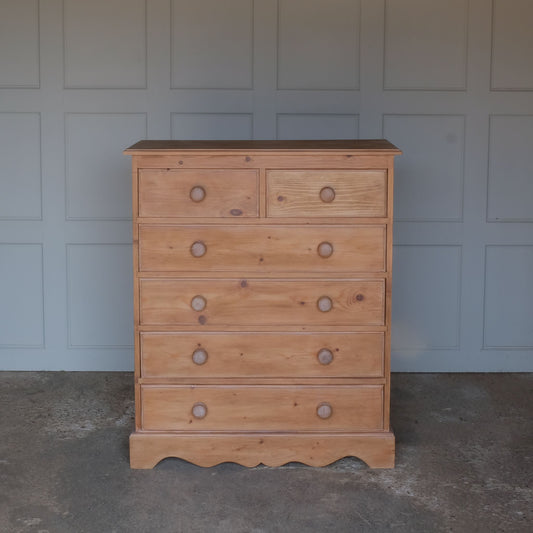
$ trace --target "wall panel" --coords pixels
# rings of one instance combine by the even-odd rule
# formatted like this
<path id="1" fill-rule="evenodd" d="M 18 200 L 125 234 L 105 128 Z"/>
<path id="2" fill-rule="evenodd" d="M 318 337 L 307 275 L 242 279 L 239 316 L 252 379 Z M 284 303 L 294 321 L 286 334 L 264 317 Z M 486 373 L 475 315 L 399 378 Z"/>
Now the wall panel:
<path id="1" fill-rule="evenodd" d="M 491 86 L 493 90 L 533 90 L 533 70 L 531 66 L 531 59 L 533 55 L 533 32 L 531 32 L 531 24 L 533 20 L 533 3 L 529 0 L 493 0 L 493 18 L 491 70 Z"/>
<path id="2" fill-rule="evenodd" d="M 109 88 L 118 89 L 146 87 L 146 0 L 92 0 L 88 3 L 77 0 L 64 0 L 64 54 L 65 88 Z"/>
<path id="3" fill-rule="evenodd" d="M 65 118 L 67 218 L 73 220 L 104 219 L 111 220 L 131 218 L 131 175 L 129 163 L 121 154 L 123 148 L 146 136 L 146 115 L 138 113 L 68 113 Z"/>
<path id="4" fill-rule="evenodd" d="M 417 352 L 430 350 L 458 350 L 461 318 L 460 307 L 461 283 L 461 246 L 396 245 L 394 251 L 394 288 L 393 311 L 395 318 L 392 329 L 393 349 L 397 351 Z"/>
<path id="5" fill-rule="evenodd" d="M 39 113 L 19 113 L 0 113 L 0 220 L 40 220 L 42 215 L 41 146 L 41 122 Z"/>
<path id="6" fill-rule="evenodd" d="M 192 2 L 173 0 L 171 21 L 172 27 L 172 88 L 248 89 L 252 88 L 253 28 L 253 0 L 247 0 L 196 0 Z"/>
<path id="7" fill-rule="evenodd" d="M 3 0 L 0 4 L 0 88 L 38 88 L 40 83 L 39 46 L 39 0 Z"/>
<path id="8" fill-rule="evenodd" d="M 216 140 L 251 139 L 253 131 L 253 114 L 247 113 L 173 113 L 171 120 L 171 135 L 172 139 L 185 139 Z"/>
<path id="9" fill-rule="evenodd" d="M 533 160 L 530 155 L 533 145 L 533 115 L 527 116 L 490 116 L 489 160 L 488 173 L 488 195 L 487 220 L 494 222 L 517 222 L 522 221 L 533 222 Z"/>
<path id="10" fill-rule="evenodd" d="M 277 139 L 351 139 L 358 138 L 359 134 L 359 121 L 357 115 L 323 114 L 300 114 L 281 114 L 277 115 Z"/>
<path id="11" fill-rule="evenodd" d="M 14 349 L 21 348 L 44 348 L 43 276 L 42 246 L 38 244 L 14 243 L 0 243 L 0 322 L 2 326 L 0 330 L 0 348 Z"/>
<path id="12" fill-rule="evenodd" d="M 279 0 L 278 27 L 278 80 L 277 85 L 279 89 L 313 89 L 332 90 L 357 89 L 359 84 L 359 44 L 360 22 L 360 2 L 356 0 Z"/>
<path id="13" fill-rule="evenodd" d="M 533 246 L 503 245 L 488 245 L 486 249 L 484 314 L 484 327 L 483 344 L 485 349 L 497 349 L 516 350 L 533 349 L 533 286 L 531 282 L 531 275 L 533 271 Z"/>
<path id="14" fill-rule="evenodd" d="M 131 246 L 127 244 L 67 244 L 68 346 L 72 348 L 121 348 L 131 346 L 133 335 L 133 301 L 132 290 L 133 278 L 130 272 L 131 258 Z"/>
<path id="15" fill-rule="evenodd" d="M 448 0 L 444 2 L 421 0 L 386 0 L 384 85 L 386 89 L 437 90 L 464 90 L 466 86 L 467 35 L 468 0 Z"/>
<path id="16" fill-rule="evenodd" d="M 383 123 L 383 135 L 401 148 L 406 153 L 396 161 L 396 175 L 401 186 L 395 190 L 395 207 L 396 219 L 402 221 L 458 221 L 462 220 L 463 198 L 465 131 L 465 122 L 463 116 L 443 115 L 385 115 Z"/>

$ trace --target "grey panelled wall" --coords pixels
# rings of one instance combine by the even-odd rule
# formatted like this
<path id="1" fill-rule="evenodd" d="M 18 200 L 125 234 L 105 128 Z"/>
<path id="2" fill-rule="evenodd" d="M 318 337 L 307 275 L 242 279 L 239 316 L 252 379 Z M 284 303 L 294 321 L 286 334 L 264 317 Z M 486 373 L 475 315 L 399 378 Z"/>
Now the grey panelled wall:
<path id="1" fill-rule="evenodd" d="M 86 0 L 0 0 L 0 369 L 123 370 L 132 368 L 131 223 L 129 159 L 120 152 L 141 138 L 207 139 L 388 138 L 405 152 L 397 160 L 393 316 L 393 371 L 533 371 L 533 2 L 529 0 Z"/>

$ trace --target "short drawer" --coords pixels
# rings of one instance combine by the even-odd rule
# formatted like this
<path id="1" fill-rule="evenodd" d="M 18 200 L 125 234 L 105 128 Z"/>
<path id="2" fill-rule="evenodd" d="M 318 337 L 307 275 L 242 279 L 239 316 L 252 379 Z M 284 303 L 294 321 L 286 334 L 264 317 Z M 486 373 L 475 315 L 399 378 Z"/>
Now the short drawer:
<path id="1" fill-rule="evenodd" d="M 383 272 L 385 268 L 386 233 L 384 225 L 366 226 L 292 226 L 288 227 L 228 225 L 214 227 L 197 226 L 141 225 L 139 231 L 139 271 L 208 271 L 229 272 L 237 270 L 260 272 L 270 271 L 281 272 Z"/>
<path id="2" fill-rule="evenodd" d="M 297 431 L 370 431 L 383 429 L 383 387 L 379 385 L 353 386 L 202 386 L 145 386 L 141 386 L 142 429 L 160 431 Z"/>
<path id="3" fill-rule="evenodd" d="M 383 170 L 269 170 L 267 174 L 267 217 L 387 217 L 387 172 Z"/>
<path id="4" fill-rule="evenodd" d="M 318 377 L 383 377 L 384 345 L 384 334 L 380 332 L 372 333 L 205 333 L 186 332 L 182 333 L 146 333 L 140 333 L 141 359 L 141 377 L 171 378 L 176 377 L 188 378 L 265 377 L 313 378 Z"/>
<path id="5" fill-rule="evenodd" d="M 216 326 L 245 325 L 249 326 L 270 325 L 280 326 L 289 325 L 321 326 L 384 325 L 385 295 L 385 279 L 367 280 L 306 281 L 298 280 L 234 279 L 208 280 L 142 279 L 140 283 L 140 323 L 144 325 Z"/>
<path id="6" fill-rule="evenodd" d="M 222 217 L 226 218 L 257 217 L 259 213 L 258 204 L 258 189 L 259 179 L 257 170 L 229 169 L 193 169 L 189 170 L 169 169 L 140 169 L 139 174 L 139 187 L 138 208 L 140 217 Z"/>

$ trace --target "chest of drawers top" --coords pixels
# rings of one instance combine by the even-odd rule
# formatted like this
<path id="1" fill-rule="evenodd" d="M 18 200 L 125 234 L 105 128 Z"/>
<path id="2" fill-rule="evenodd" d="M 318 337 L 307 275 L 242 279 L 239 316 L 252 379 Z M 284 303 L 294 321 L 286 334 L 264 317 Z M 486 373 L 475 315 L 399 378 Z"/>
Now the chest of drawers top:
<path id="1" fill-rule="evenodd" d="M 142 140 L 127 148 L 124 153 L 130 155 L 141 155 L 149 152 L 163 154 L 175 151 L 202 151 L 211 150 L 220 151 L 226 154 L 231 152 L 266 151 L 283 151 L 293 153 L 297 152 L 336 151 L 342 152 L 355 150 L 362 154 L 366 152 L 371 153 L 389 153 L 396 155 L 402 153 L 398 148 L 385 139 L 349 139 L 345 140 L 228 140 L 224 141 L 216 140 Z"/>

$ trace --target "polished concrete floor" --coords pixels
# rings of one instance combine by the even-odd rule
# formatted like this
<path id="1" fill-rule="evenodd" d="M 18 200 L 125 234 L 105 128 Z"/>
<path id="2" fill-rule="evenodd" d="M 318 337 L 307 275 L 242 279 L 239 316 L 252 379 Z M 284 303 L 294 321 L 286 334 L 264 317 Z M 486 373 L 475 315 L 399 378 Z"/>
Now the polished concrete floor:
<path id="1" fill-rule="evenodd" d="M 129 470 L 127 439 L 132 426 L 133 406 L 132 375 L 125 373 L 0 373 L 0 532 L 70 533 L 95 532 L 192 532 L 398 532 L 533 532 L 533 374 L 393 374 L 392 419 L 397 439 L 397 467 L 393 470 L 371 470 L 355 458 L 345 458 L 325 468 L 312 468 L 296 463 L 277 468 L 260 467 L 249 469 L 229 462 L 207 470 L 177 459 L 166 459 L 151 471 Z"/>

